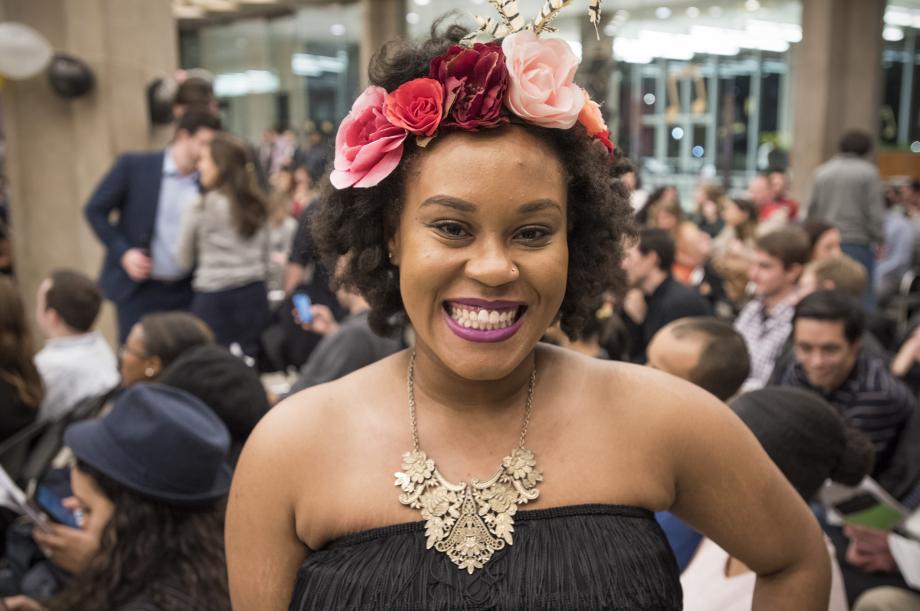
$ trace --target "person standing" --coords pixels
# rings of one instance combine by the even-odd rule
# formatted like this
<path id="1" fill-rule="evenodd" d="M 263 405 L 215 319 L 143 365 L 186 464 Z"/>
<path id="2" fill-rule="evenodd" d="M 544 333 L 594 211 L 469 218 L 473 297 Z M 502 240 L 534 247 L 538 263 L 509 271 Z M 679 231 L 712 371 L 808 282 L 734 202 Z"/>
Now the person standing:
<path id="1" fill-rule="evenodd" d="M 868 278 L 874 278 L 875 257 L 873 247 L 881 247 L 885 241 L 883 191 L 878 171 L 874 164 L 866 159 L 872 149 L 871 135 L 855 129 L 844 134 L 839 143 L 839 154 L 819 167 L 815 173 L 806 216 L 808 221 L 823 221 L 839 229 L 841 234 L 843 252 L 863 265 L 866 269 Z M 865 294 L 864 303 L 869 308 L 874 307 L 874 295 L 870 288 Z"/>
<path id="2" fill-rule="evenodd" d="M 85 208 L 85 215 L 92 229 L 107 249 L 99 281 L 103 294 L 116 305 L 120 341 L 124 342 L 132 326 L 145 314 L 159 311 L 188 309 L 193 295 L 187 273 L 175 261 L 175 241 L 183 211 L 200 196 L 196 165 L 202 149 L 220 128 L 219 118 L 205 112 L 189 110 L 179 121 L 174 139 L 164 151 L 122 154 L 93 192 Z M 109 219 L 114 210 L 118 213 L 116 221 Z"/>
<path id="3" fill-rule="evenodd" d="M 269 318 L 266 281 L 269 273 L 268 207 L 259 189 L 253 164 L 249 161 L 245 145 L 233 136 L 218 133 L 202 152 L 198 166 L 205 195 L 186 210 L 181 222 L 176 248 L 176 261 L 184 270 L 194 269 L 192 311 L 212 329 L 218 342 L 228 348 L 236 342 L 246 355 L 256 357 L 260 351 L 259 337 Z"/>

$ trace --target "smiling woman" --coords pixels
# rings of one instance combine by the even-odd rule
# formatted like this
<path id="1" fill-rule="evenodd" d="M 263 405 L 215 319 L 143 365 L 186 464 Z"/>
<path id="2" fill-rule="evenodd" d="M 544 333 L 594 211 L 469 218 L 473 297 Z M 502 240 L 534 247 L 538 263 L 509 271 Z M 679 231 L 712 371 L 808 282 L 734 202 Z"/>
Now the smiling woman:
<path id="1" fill-rule="evenodd" d="M 415 347 L 338 380 L 294 395 L 269 413 L 249 439 L 236 472 L 227 518 L 228 567 L 234 610 L 401 609 L 601 610 L 674 611 L 682 607 L 676 562 L 651 512 L 667 508 L 744 562 L 759 576 L 754 609 L 826 610 L 828 558 L 815 520 L 743 426 L 714 397 L 665 374 L 620 363 L 605 362 L 539 344 L 539 337 L 558 320 L 564 332 L 576 337 L 598 308 L 603 291 L 620 289 L 622 245 L 633 231 L 625 192 L 610 183 L 611 150 L 597 108 L 572 81 L 577 61 L 564 45 L 545 44 L 530 30 L 510 31 L 500 43 L 455 44 L 467 33 L 453 28 L 417 46 L 400 43 L 385 46 L 369 70 L 375 84 L 359 98 L 338 134 L 335 170 L 320 202 L 313 230 L 321 253 L 329 261 L 345 255 L 340 281 L 363 295 L 372 307 L 369 320 L 377 331 L 386 331 L 395 318 L 407 317 L 416 337 Z M 745 525 L 722 517 L 744 514 Z"/>

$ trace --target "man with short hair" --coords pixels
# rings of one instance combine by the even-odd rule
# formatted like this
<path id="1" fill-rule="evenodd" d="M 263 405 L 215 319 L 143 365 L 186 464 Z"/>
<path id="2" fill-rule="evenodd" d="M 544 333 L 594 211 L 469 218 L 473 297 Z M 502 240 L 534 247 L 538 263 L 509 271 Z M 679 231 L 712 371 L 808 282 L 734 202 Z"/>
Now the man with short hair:
<path id="1" fill-rule="evenodd" d="M 119 374 L 115 356 L 103 337 L 92 330 L 100 309 L 102 297 L 94 281 L 80 273 L 66 269 L 54 272 L 39 285 L 36 303 L 36 322 L 48 341 L 34 359 L 45 386 L 45 395 L 40 407 L 38 418 L 42 420 L 55 420 L 66 414 L 83 399 L 104 394 L 119 384 Z"/>
<path id="2" fill-rule="evenodd" d="M 187 309 L 191 303 L 192 291 L 189 275 L 175 260 L 176 241 L 183 212 L 200 197 L 197 163 L 202 152 L 221 125 L 218 118 L 206 112 L 189 110 L 180 118 L 173 141 L 163 152 L 129 153 L 121 155 L 90 197 L 85 209 L 86 219 L 107 250 L 99 283 L 105 296 L 116 304 L 120 341 L 124 342 L 131 328 L 143 315 L 158 311 Z M 116 210 L 118 214 L 115 221 L 109 218 Z"/>
<path id="3" fill-rule="evenodd" d="M 792 320 L 797 299 L 796 288 L 803 267 L 810 257 L 810 244 L 807 236 L 800 228 L 790 227 L 767 234 L 757 239 L 755 247 L 754 260 L 748 272 L 749 281 L 754 285 L 754 297 L 741 311 L 735 322 L 735 328 L 744 339 L 751 357 L 751 373 L 741 389 L 747 391 L 762 388 L 769 379 L 775 364 L 792 329 Z"/>
<path id="4" fill-rule="evenodd" d="M 750 373 L 749 355 L 743 338 L 731 325 L 711 317 L 688 317 L 669 323 L 654 336 L 648 348 L 648 365 L 686 380 L 708 391 L 723 401 L 727 401 L 736 394 Z"/>
<path id="5" fill-rule="evenodd" d="M 867 285 L 867 278 L 865 269 L 856 261 L 845 255 L 808 262 L 804 269 L 799 284 L 799 300 L 818 290 L 827 290 L 838 289 L 857 299 L 861 299 Z"/>
<path id="6" fill-rule="evenodd" d="M 631 361 L 644 363 L 646 359 L 646 348 L 654 335 L 664 326 L 674 320 L 690 316 L 708 316 L 712 314 L 710 306 L 699 294 L 672 278 L 671 274 L 675 250 L 674 242 L 668 233 L 660 229 L 645 229 L 640 232 L 638 243 L 628 248 L 623 263 L 630 289 L 622 303 L 621 315 L 629 336 L 628 355 Z"/>

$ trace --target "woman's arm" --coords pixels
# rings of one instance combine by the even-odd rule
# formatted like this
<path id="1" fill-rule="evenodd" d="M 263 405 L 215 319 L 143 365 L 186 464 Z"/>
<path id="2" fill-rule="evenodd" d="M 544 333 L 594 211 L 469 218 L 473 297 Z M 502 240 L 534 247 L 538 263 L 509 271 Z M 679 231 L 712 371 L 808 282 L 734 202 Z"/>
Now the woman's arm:
<path id="1" fill-rule="evenodd" d="M 675 498 L 672 512 L 710 538 L 757 574 L 752 611 L 827 611 L 831 575 L 828 555 L 818 523 L 806 504 L 766 454 L 752 433 L 726 406 L 700 390 L 681 386 L 678 392 L 685 406 L 669 424 L 670 449 L 676 481 Z"/>
<path id="2" fill-rule="evenodd" d="M 247 442 L 235 472 L 228 505 L 225 532 L 225 538 L 231 600 L 234 611 L 282 611 L 288 609 L 298 569 L 310 550 L 297 535 L 294 509 L 298 495 L 297 483 L 305 471 L 294 458 L 302 455 L 305 439 L 295 439 L 300 428 L 297 411 L 288 408 L 290 403 L 275 407 L 258 425 Z"/>

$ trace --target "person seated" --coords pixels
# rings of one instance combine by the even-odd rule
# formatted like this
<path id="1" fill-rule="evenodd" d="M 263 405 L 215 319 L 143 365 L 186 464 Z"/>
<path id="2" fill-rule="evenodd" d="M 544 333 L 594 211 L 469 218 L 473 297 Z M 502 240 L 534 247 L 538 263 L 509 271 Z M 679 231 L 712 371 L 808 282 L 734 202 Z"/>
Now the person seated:
<path id="1" fill-rule="evenodd" d="M 710 306 L 699 294 L 675 280 L 671 274 L 675 253 L 674 241 L 668 233 L 661 229 L 644 229 L 639 232 L 639 241 L 627 249 L 623 262 L 630 290 L 622 301 L 621 316 L 629 334 L 629 359 L 643 364 L 646 360 L 646 349 L 649 342 L 659 329 L 674 320 L 689 316 L 707 316 L 712 314 Z"/>
<path id="2" fill-rule="evenodd" d="M 764 235 L 783 228 L 790 222 L 790 210 L 774 200 L 774 193 L 768 177 L 763 174 L 757 174 L 750 179 L 746 195 L 756 205 L 758 212 L 758 235 Z"/>
<path id="3" fill-rule="evenodd" d="M 0 356 L 0 441 L 6 440 L 18 431 L 35 421 L 45 392 L 40 373 L 34 362 L 33 342 L 21 295 L 12 280 L 4 276 L 0 276 Z"/>
<path id="4" fill-rule="evenodd" d="M 159 376 L 158 383 L 180 389 L 198 398 L 214 411 L 227 427 L 231 436 L 231 447 L 228 460 L 234 466 L 246 440 L 260 419 L 270 408 L 268 397 L 257 372 L 224 347 L 215 345 L 203 345 L 186 351 L 177 357 Z"/>
<path id="5" fill-rule="evenodd" d="M 848 256 L 842 254 L 838 256 L 814 259 L 805 266 L 798 287 L 799 300 L 818 290 L 831 290 L 838 289 L 857 299 L 861 297 L 867 285 L 867 275 L 864 267 Z"/>
<path id="6" fill-rule="evenodd" d="M 743 339 L 730 324 L 708 317 L 682 318 L 665 326 L 654 336 L 648 350 L 648 365 L 686 380 L 708 391 L 723 401 L 727 401 L 737 393 L 750 371 L 749 356 Z M 685 569 L 703 537 L 669 512 L 656 512 L 656 518 L 664 531 L 673 550 L 681 572 Z"/>
<path id="7" fill-rule="evenodd" d="M 606 347 L 617 342 L 615 335 L 620 332 L 622 325 L 609 308 L 603 308 L 598 310 L 592 318 L 588 320 L 585 326 L 579 334 L 573 338 L 568 336 L 562 329 L 559 321 L 548 328 L 541 341 L 569 349 L 587 356 L 608 360 L 612 358 L 618 360 L 619 352 L 609 353 Z"/>
<path id="8" fill-rule="evenodd" d="M 903 275 L 910 270 L 913 262 L 915 230 L 896 200 L 885 196 L 884 241 L 884 246 L 879 254 L 872 281 L 874 290 L 880 303 L 887 303 L 898 291 Z"/>
<path id="9" fill-rule="evenodd" d="M 801 226 L 808 236 L 811 246 L 811 260 L 816 261 L 841 256 L 843 253 L 841 243 L 842 239 L 840 230 L 833 225 L 825 222 L 814 220 L 807 220 Z"/>
<path id="10" fill-rule="evenodd" d="M 849 428 L 843 417 L 830 405 L 814 393 L 799 389 L 769 387 L 735 397 L 729 406 L 747 426 L 782 473 L 806 502 L 814 497 L 827 479 L 847 485 L 857 485 L 871 468 L 873 453 L 871 444 L 862 434 Z M 751 609 L 756 573 L 710 540 L 704 539 L 697 553 L 681 577 L 684 599 L 684 611 L 738 611 Z M 828 611 L 848 611 L 847 600 L 840 568 L 836 561 L 832 545 L 826 541 L 832 566 L 832 584 Z"/>
<path id="11" fill-rule="evenodd" d="M 80 402 L 86 398 L 103 395 L 117 386 L 119 382 L 118 366 L 115 355 L 102 335 L 92 330 L 99 313 L 102 301 L 102 296 L 94 281 L 79 272 L 58 269 L 42 282 L 37 292 L 36 305 L 36 323 L 48 341 L 34 359 L 45 386 L 46 393 L 39 410 L 39 420 L 56 420 L 67 414 Z"/>
<path id="12" fill-rule="evenodd" d="M 124 392 L 106 417 L 74 423 L 65 432 L 65 442 L 77 460 L 70 473 L 73 496 L 64 502 L 83 516 L 79 529 L 52 523 L 48 534 L 37 528 L 32 535 L 51 561 L 75 576 L 58 595 L 43 603 L 21 596 L 7 598 L 4 602 L 11 611 L 102 609 L 122 611 L 224 611 L 230 608 L 222 537 L 223 505 L 230 486 L 231 472 L 225 460 L 231 440 L 225 426 L 204 403 L 185 392 L 157 384 L 140 384 Z"/>
<path id="13" fill-rule="evenodd" d="M 163 370 L 184 352 L 200 346 L 215 344 L 215 337 L 205 323 L 193 315 L 185 312 L 174 311 L 148 314 L 132 327 L 126 340 L 120 349 L 120 370 L 122 381 L 122 387 L 128 387 L 139 382 L 148 382 L 155 381 Z"/>
<path id="14" fill-rule="evenodd" d="M 788 193 L 789 187 L 789 178 L 785 171 L 776 169 L 769 172 L 767 176 L 773 199 L 773 204 L 786 210 L 789 220 L 793 222 L 797 221 L 799 216 L 800 206 L 799 202 L 789 197 Z"/>
<path id="15" fill-rule="evenodd" d="M 761 388 L 767 383 L 792 328 L 792 320 L 797 299 L 796 286 L 803 268 L 809 257 L 809 247 L 806 235 L 800 229 L 792 227 L 766 234 L 757 239 L 754 260 L 748 275 L 754 287 L 754 298 L 743 308 L 735 322 L 735 327 L 744 339 L 751 357 L 751 374 L 742 387 L 746 391 Z"/>
<path id="16" fill-rule="evenodd" d="M 856 428 L 863 431 L 875 445 L 876 461 L 872 476 L 895 497 L 901 497 L 914 481 L 902 481 L 903 473 L 894 460 L 895 452 L 911 417 L 917 409 L 915 400 L 907 387 L 892 375 L 885 360 L 865 350 L 863 341 L 864 315 L 860 302 L 839 290 L 814 292 L 796 306 L 793 322 L 794 359 L 778 377 L 778 383 L 783 386 L 802 388 L 817 392 L 836 408 Z"/>

